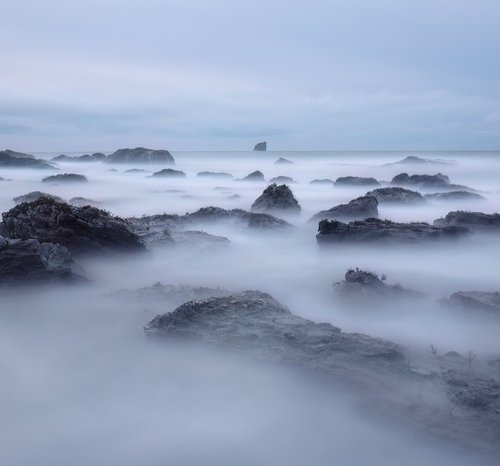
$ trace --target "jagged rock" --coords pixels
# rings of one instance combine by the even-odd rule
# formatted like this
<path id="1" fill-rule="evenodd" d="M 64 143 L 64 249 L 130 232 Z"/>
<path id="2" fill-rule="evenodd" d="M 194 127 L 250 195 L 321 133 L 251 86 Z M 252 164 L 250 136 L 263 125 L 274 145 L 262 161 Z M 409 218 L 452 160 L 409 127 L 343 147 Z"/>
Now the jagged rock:
<path id="1" fill-rule="evenodd" d="M 335 182 L 335 186 L 379 186 L 380 184 L 375 178 L 369 177 L 345 176 L 347 177 L 339 177 Z"/>
<path id="2" fill-rule="evenodd" d="M 218 172 L 202 171 L 204 172 L 200 172 L 195 176 L 199 177 L 218 178 L 224 178 L 229 179 L 233 178 L 233 175 L 223 172 Z"/>
<path id="3" fill-rule="evenodd" d="M 284 184 L 289 183 L 296 183 L 296 182 L 293 178 L 286 176 L 276 176 L 278 177 L 274 177 L 269 180 L 269 183 L 282 183 Z"/>
<path id="4" fill-rule="evenodd" d="M 277 212 L 300 213 L 301 208 L 289 187 L 286 184 L 280 185 L 273 184 L 268 186 L 258 198 L 254 202 L 251 207 L 251 210 L 255 212 Z"/>
<path id="5" fill-rule="evenodd" d="M 467 228 L 474 231 L 481 231 L 488 232 L 500 229 L 500 214 L 496 213 L 492 214 L 487 214 L 480 212 L 456 211 L 447 213 L 446 217 L 434 221 L 434 225 L 440 227 L 449 227 L 454 226 Z"/>
<path id="6" fill-rule="evenodd" d="M 427 199 L 442 201 L 457 200 L 482 200 L 486 198 L 476 193 L 471 192 L 467 191 L 451 191 L 449 192 L 442 192 L 438 193 L 426 194 L 423 196 Z"/>
<path id="7" fill-rule="evenodd" d="M 68 249 L 58 244 L 42 243 L 34 239 L 20 240 L 10 240 L 0 237 L 0 287 L 8 286 L 41 284 L 51 282 L 76 282 L 85 281 L 83 270 L 74 262 Z"/>
<path id="8" fill-rule="evenodd" d="M 101 204 L 99 202 L 94 200 L 82 197 L 74 197 L 69 200 L 69 204 L 71 204 L 79 206 L 93 205 L 93 206 Z"/>
<path id="9" fill-rule="evenodd" d="M 107 157 L 101 153 L 95 153 L 91 155 L 86 154 L 79 156 L 69 156 L 62 154 L 58 156 L 52 158 L 51 160 L 57 162 L 94 162 L 101 161 Z"/>
<path id="10" fill-rule="evenodd" d="M 442 302 L 449 308 L 455 308 L 468 311 L 479 312 L 492 316 L 500 317 L 500 292 L 468 291 L 460 291 L 454 293 L 447 299 Z"/>
<path id="11" fill-rule="evenodd" d="M 267 142 L 263 141 L 265 142 L 260 142 L 255 145 L 254 150 L 255 151 L 266 151 L 267 149 Z"/>
<path id="12" fill-rule="evenodd" d="M 74 254 L 81 253 L 98 254 L 110 252 L 136 252 L 145 251 L 145 247 L 136 234 L 132 232 L 129 226 L 123 219 L 113 216 L 107 212 L 90 206 L 78 207 L 59 202 L 49 198 L 43 197 L 35 201 L 20 204 L 3 214 L 2 235 L 10 237 L 25 240 L 33 238 L 39 241 L 60 244 L 66 247 Z"/>
<path id="13" fill-rule="evenodd" d="M 245 177 L 240 180 L 241 181 L 265 181 L 263 173 L 259 171 L 254 171 Z"/>
<path id="14" fill-rule="evenodd" d="M 159 171 L 152 174 L 151 177 L 171 177 L 182 178 L 186 177 L 186 174 L 182 171 L 172 169 L 168 168 L 169 169 L 163 169 Z"/>
<path id="15" fill-rule="evenodd" d="M 474 191 L 472 189 L 465 186 L 450 183 L 449 177 L 440 173 L 433 175 L 419 174 L 409 175 L 406 173 L 400 173 L 391 180 L 391 185 L 408 186 L 415 187 L 421 189 L 437 189 L 460 190 Z"/>
<path id="16" fill-rule="evenodd" d="M 282 157 L 281 157 L 275 161 L 275 164 L 294 164 L 294 162 Z"/>
<path id="17" fill-rule="evenodd" d="M 425 202 L 424 197 L 418 192 L 403 188 L 399 187 L 388 187 L 384 188 L 379 188 L 366 193 L 366 196 L 371 196 L 376 198 L 379 203 L 409 204 L 420 204 Z"/>
<path id="18" fill-rule="evenodd" d="M 334 186 L 334 181 L 330 179 L 315 179 L 309 182 L 311 183 L 309 184 L 325 185 Z"/>
<path id="19" fill-rule="evenodd" d="M 173 156 L 166 150 L 154 150 L 141 147 L 131 149 L 127 148 L 118 150 L 108 156 L 104 161 L 106 163 L 111 163 L 113 164 L 120 163 L 135 164 L 133 163 L 148 164 L 154 164 L 158 163 L 167 164 L 171 164 L 175 163 Z"/>
<path id="20" fill-rule="evenodd" d="M 346 204 L 340 204 L 328 210 L 322 211 L 313 216 L 310 221 L 318 221 L 322 219 L 353 220 L 358 220 L 372 217 L 373 218 L 378 217 L 378 202 L 375 197 L 365 196 L 352 200 Z"/>
<path id="21" fill-rule="evenodd" d="M 45 193 L 38 191 L 34 191 L 27 194 L 18 196 L 13 198 L 13 200 L 16 204 L 35 201 L 42 197 L 46 197 L 55 200 L 59 202 L 64 202 L 64 200 L 57 196 L 51 194 Z"/>
<path id="22" fill-rule="evenodd" d="M 124 171 L 124 173 L 146 173 L 149 171 L 145 169 L 140 169 L 134 168 L 136 169 L 129 169 Z"/>
<path id="23" fill-rule="evenodd" d="M 357 269 L 351 269 L 346 272 L 344 281 L 338 282 L 334 284 L 334 293 L 337 298 L 344 301 L 355 302 L 363 304 L 377 304 L 389 299 L 404 298 L 412 298 L 421 297 L 420 293 L 405 289 L 398 285 L 386 285 L 384 275 L 381 279 L 376 273 L 361 270 Z"/>
<path id="24" fill-rule="evenodd" d="M 57 170 L 54 166 L 47 162 L 43 160 L 37 159 L 33 156 L 29 154 L 24 154 L 8 150 L 0 151 L 0 167 L 7 168 L 25 168 L 46 169 Z"/>
<path id="25" fill-rule="evenodd" d="M 83 175 L 63 173 L 65 174 L 59 174 L 50 176 L 42 179 L 42 183 L 61 183 L 59 182 L 68 183 L 75 183 L 88 182 L 87 178 Z"/>
<path id="26" fill-rule="evenodd" d="M 424 241 L 428 241 L 446 239 L 455 239 L 466 235 L 470 232 L 465 228 L 459 227 L 442 227 L 432 226 L 426 223 L 398 223 L 387 220 L 383 220 L 372 218 L 368 219 L 349 223 L 344 223 L 333 220 L 323 220 L 319 222 L 318 233 L 316 237 L 319 244 L 350 243 L 380 242 L 385 243 L 416 243 Z"/>

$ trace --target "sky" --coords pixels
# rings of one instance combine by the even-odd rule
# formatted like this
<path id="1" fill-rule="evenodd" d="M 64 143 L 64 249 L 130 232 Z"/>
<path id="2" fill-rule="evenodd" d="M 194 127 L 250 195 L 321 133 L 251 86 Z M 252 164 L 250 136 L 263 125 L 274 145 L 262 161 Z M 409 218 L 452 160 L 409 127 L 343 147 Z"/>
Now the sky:
<path id="1" fill-rule="evenodd" d="M 496 0 L 181 0 L 23 0 L 0 0 L 2 15 L 0 34 L 0 148 L 29 151 L 111 151 L 121 147 L 143 146 L 173 150 L 250 150 L 257 141 L 266 140 L 270 150 L 500 150 L 500 2 Z"/>

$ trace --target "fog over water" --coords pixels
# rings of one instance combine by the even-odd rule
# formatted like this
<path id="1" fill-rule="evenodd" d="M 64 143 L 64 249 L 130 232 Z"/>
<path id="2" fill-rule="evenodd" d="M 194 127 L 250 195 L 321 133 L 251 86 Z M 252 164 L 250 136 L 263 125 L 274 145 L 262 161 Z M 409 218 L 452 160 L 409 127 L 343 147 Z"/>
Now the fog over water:
<path id="1" fill-rule="evenodd" d="M 449 175 L 451 182 L 476 189 L 484 200 L 428 201 L 421 206 L 379 206 L 379 217 L 397 221 L 433 221 L 456 209 L 492 213 L 500 211 L 500 158 L 498 153 L 470 152 L 403 153 L 391 152 L 173 152 L 176 169 L 185 172 L 186 178 L 149 178 L 161 166 L 58 162 L 59 173 L 85 174 L 89 183 L 43 184 L 40 179 L 53 173 L 44 170 L 0 169 L 0 213 L 14 207 L 14 197 L 33 191 L 43 191 L 63 198 L 84 197 L 96 201 L 97 206 L 123 218 L 163 213 L 182 214 L 207 206 L 248 209 L 269 183 L 237 181 L 255 170 L 261 170 L 266 180 L 283 174 L 297 181 L 289 185 L 302 208 L 300 215 L 281 217 L 297 227 L 291 231 L 258 232 L 229 223 L 203 225 L 203 231 L 230 239 L 228 247 L 205 249 L 190 247 L 156 246 L 145 256 L 77 258 L 91 281 L 83 286 L 18 289 L 0 292 L 0 464 L 7 466 L 48 465 L 319 465 L 498 465 L 495 447 L 468 448 L 430 434 L 423 427 L 378 409 L 369 398 L 352 392 L 342 385 L 244 355 L 188 343 L 155 341 L 144 336 L 143 326 L 158 314 L 172 311 L 177 304 L 146 297 L 124 299 L 114 294 L 117 290 L 147 287 L 156 283 L 216 287 L 231 291 L 256 289 L 269 293 L 293 313 L 316 322 L 329 322 L 345 331 L 384 338 L 401 345 L 411 364 L 432 363 L 431 344 L 442 354 L 451 351 L 477 354 L 478 365 L 500 357 L 500 320 L 454 313 L 437 303 L 458 290 L 499 290 L 500 239 L 497 234 L 475 234 L 457 241 L 409 245 L 340 245 L 324 250 L 316 245 L 317 222 L 307 222 L 314 214 L 365 194 L 370 188 L 310 184 L 310 180 L 355 175 L 389 181 L 400 172 Z M 399 301 L 379 307 L 346 308 L 334 299 L 332 283 L 342 280 L 347 269 L 355 267 L 387 275 L 387 282 L 425 293 L 419 301 Z M 409 155 L 440 159 L 450 163 L 414 165 L 392 164 Z M 236 179 L 197 178 L 200 171 L 228 172 Z M 295 163 L 280 166 L 274 163 L 281 156 Z M 124 173 L 131 168 L 144 168 L 147 172 Z M 34 154 L 47 160 L 58 154 Z"/>

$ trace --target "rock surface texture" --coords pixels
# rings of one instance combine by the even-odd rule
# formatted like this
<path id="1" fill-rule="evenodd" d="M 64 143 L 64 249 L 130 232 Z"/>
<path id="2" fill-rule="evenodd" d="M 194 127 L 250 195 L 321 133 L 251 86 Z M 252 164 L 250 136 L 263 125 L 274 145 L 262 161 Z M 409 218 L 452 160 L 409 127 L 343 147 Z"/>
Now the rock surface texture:
<path id="1" fill-rule="evenodd" d="M 287 185 L 277 185 L 273 183 L 266 188 L 263 192 L 254 202 L 251 207 L 252 212 L 277 212 L 300 213 L 301 208 L 290 189 Z"/>
<path id="2" fill-rule="evenodd" d="M 131 149 L 129 148 L 120 149 L 109 155 L 104 161 L 105 163 L 116 164 L 122 163 L 127 164 L 171 164 L 175 163 L 173 156 L 166 150 L 154 150 L 141 147 Z"/>
<path id="3" fill-rule="evenodd" d="M 378 217 L 378 202 L 376 198 L 371 196 L 365 196 L 352 200 L 346 204 L 340 204 L 328 210 L 322 211 L 314 215 L 310 220 L 317 221 L 324 219 L 350 220 L 359 220 L 369 218 L 374 218 Z"/>

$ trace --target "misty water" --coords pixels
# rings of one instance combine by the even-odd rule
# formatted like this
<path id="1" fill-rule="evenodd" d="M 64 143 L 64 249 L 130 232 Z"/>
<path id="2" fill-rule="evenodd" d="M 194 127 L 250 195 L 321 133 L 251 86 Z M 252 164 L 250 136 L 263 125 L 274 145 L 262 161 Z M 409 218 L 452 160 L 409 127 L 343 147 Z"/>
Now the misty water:
<path id="1" fill-rule="evenodd" d="M 500 159 L 496 153 L 449 152 L 416 155 L 445 160 L 450 164 L 405 166 L 390 164 L 412 154 L 391 152 L 358 153 L 340 152 L 173 152 L 175 169 L 185 171 L 186 178 L 149 178 L 159 167 L 59 162 L 60 172 L 84 174 L 90 183 L 42 184 L 45 170 L 0 169 L 0 212 L 12 209 L 14 197 L 33 191 L 43 191 L 63 198 L 84 197 L 96 201 L 98 206 L 122 218 L 163 213 L 182 214 L 207 206 L 248 209 L 268 183 L 237 181 L 257 169 L 268 179 L 282 174 L 297 181 L 289 185 L 302 208 L 299 216 L 282 217 L 297 227 L 291 232 L 258 232 L 225 223 L 203 225 L 203 231 L 230 239 L 228 247 L 209 248 L 157 246 L 146 256 L 78 257 L 91 283 L 77 287 L 56 286 L 5 291 L 0 294 L 0 407 L 0 464 L 5 465 L 266 465 L 493 465 L 499 463 L 494 446 L 472 449 L 428 433 L 423 427 L 379 411 L 369 400 L 336 383 L 243 355 L 192 344 L 153 341 L 145 336 L 143 328 L 155 315 L 171 311 L 178 305 L 151 298 L 124 299 L 114 294 L 117 290 L 147 287 L 156 283 L 216 287 L 231 291 L 258 289 L 270 294 L 297 315 L 318 322 L 329 322 L 345 331 L 363 333 L 392 341 L 403 346 L 411 364 L 432 364 L 431 344 L 440 352 L 474 353 L 481 362 L 500 358 L 499 322 L 477 316 L 465 316 L 444 310 L 437 301 L 458 290 L 499 290 L 500 237 L 478 234 L 448 243 L 409 245 L 339 245 L 326 250 L 316 244 L 317 223 L 307 222 L 313 214 L 365 194 L 370 188 L 309 184 L 312 179 L 357 175 L 388 181 L 400 172 L 448 175 L 453 183 L 474 187 L 486 199 L 470 201 L 429 201 L 421 206 L 379 206 L 380 219 L 431 222 L 456 209 L 496 213 L 500 204 Z M 332 287 L 353 266 L 383 274 L 392 282 L 427 294 L 418 302 L 399 302 L 378 308 L 346 308 L 334 299 Z M 200 171 L 229 172 L 235 179 L 197 178 Z M 274 164 L 280 156 L 295 162 L 289 165 Z M 147 172 L 124 173 L 131 168 L 144 168 Z M 47 159 L 59 154 L 34 154 Z"/>

